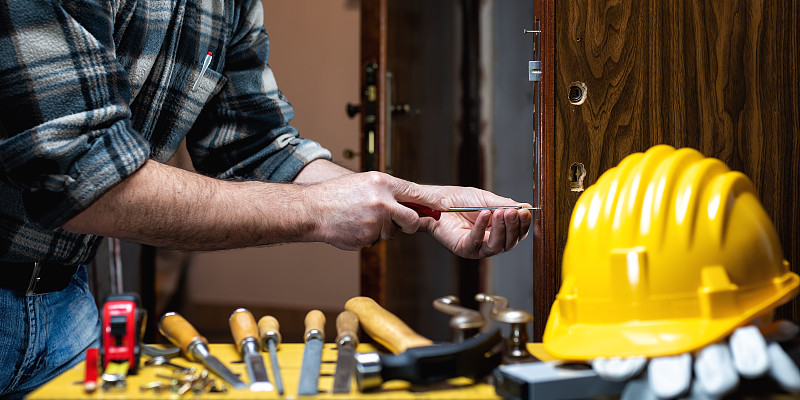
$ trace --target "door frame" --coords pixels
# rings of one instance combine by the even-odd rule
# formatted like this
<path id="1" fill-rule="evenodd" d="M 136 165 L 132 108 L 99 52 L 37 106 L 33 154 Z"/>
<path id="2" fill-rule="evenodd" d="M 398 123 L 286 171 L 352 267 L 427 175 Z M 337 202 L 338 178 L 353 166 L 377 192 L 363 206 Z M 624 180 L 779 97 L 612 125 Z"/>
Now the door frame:
<path id="1" fill-rule="evenodd" d="M 534 242 L 533 289 L 533 341 L 541 342 L 548 317 L 557 292 L 558 273 L 556 269 L 555 214 L 556 210 L 555 199 L 555 79 L 555 0 L 533 0 L 533 16 L 534 28 L 538 20 L 540 33 L 539 48 L 534 50 L 541 63 L 542 76 L 538 89 L 539 104 L 534 104 L 534 112 L 540 112 L 539 135 L 540 143 L 535 143 L 540 153 L 539 168 L 535 176 L 539 183 L 539 193 L 532 194 L 541 208 L 535 215 L 532 229 Z"/>

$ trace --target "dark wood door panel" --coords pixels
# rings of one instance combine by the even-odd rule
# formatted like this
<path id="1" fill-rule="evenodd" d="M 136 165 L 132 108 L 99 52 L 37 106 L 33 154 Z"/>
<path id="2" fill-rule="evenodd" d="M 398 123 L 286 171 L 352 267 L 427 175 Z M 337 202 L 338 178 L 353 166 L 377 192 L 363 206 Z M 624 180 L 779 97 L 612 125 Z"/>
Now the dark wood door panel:
<path id="1" fill-rule="evenodd" d="M 375 162 L 372 168 L 408 180 L 420 183 L 449 185 L 458 184 L 459 161 L 452 147 L 459 133 L 456 122 L 461 114 L 458 98 L 461 85 L 457 56 L 462 40 L 457 29 L 457 19 L 461 13 L 462 2 L 432 2 L 424 0 L 370 0 L 361 2 L 362 18 L 362 64 L 378 63 L 375 92 L 364 89 L 362 104 L 372 95 L 378 99 L 377 112 L 371 118 L 378 131 L 372 143 L 362 131 L 363 155 L 371 145 L 375 147 Z M 375 299 L 421 334 L 435 340 L 448 340 L 450 335 L 446 317 L 431 306 L 435 298 L 458 293 L 460 280 L 464 277 L 457 258 L 428 234 L 405 235 L 401 233 L 391 241 L 379 241 L 376 245 L 361 251 L 361 294 Z M 362 126 L 367 117 L 362 111 Z"/>
<path id="2" fill-rule="evenodd" d="M 800 73 L 798 47 L 800 43 L 800 6 L 795 2 L 720 2 L 690 1 L 652 2 L 624 1 L 614 2 L 569 0 L 555 2 L 555 166 L 554 177 L 556 212 L 556 285 L 571 212 L 580 192 L 570 191 L 569 170 L 572 163 L 581 163 L 586 167 L 585 187 L 593 184 L 602 173 L 615 165 L 627 155 L 663 143 L 679 147 L 694 147 L 707 156 L 719 157 L 732 168 L 743 172 L 753 180 L 763 204 L 778 229 L 785 255 L 795 272 L 800 269 L 800 205 L 800 110 Z M 569 98 L 570 87 L 577 82 L 585 84 L 587 96 L 583 105 L 572 105 Z M 798 320 L 797 301 L 781 309 L 781 316 Z"/>

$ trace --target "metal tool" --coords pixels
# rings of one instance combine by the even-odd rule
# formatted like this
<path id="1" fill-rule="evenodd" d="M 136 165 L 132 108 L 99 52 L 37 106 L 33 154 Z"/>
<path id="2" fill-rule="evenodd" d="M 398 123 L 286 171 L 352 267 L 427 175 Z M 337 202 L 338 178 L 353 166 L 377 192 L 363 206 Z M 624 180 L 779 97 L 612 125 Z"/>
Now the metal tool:
<path id="1" fill-rule="evenodd" d="M 163 356 L 155 356 L 145 361 L 144 366 L 164 366 L 169 367 L 178 372 L 189 373 L 195 372 L 194 368 L 182 366 L 171 362 L 170 359 Z"/>
<path id="2" fill-rule="evenodd" d="M 420 217 L 431 217 L 439 221 L 442 212 L 454 212 L 458 213 L 469 212 L 476 212 L 484 210 L 511 209 L 518 209 L 516 210 L 525 209 L 531 211 L 541 209 L 538 207 L 508 206 L 483 206 L 461 207 L 451 207 L 446 210 L 441 211 L 432 209 L 412 202 L 398 202 L 401 204 L 417 212 Z"/>
<path id="3" fill-rule="evenodd" d="M 300 376 L 298 388 L 298 395 L 302 396 L 307 395 L 314 395 L 318 393 L 318 384 L 321 362 L 321 357 L 324 341 L 324 327 L 326 320 L 324 314 L 318 310 L 312 310 L 306 315 L 305 322 L 305 345 Z"/>
<path id="4" fill-rule="evenodd" d="M 351 378 L 355 369 L 355 350 L 359 342 L 357 334 L 359 325 L 357 316 L 353 313 L 349 311 L 343 311 L 338 315 L 336 320 L 337 334 L 336 342 L 338 347 L 336 370 L 334 376 L 333 393 L 350 393 L 351 382 Z"/>
<path id="5" fill-rule="evenodd" d="M 177 347 L 172 346 L 164 348 L 146 344 L 142 343 L 141 346 L 141 353 L 148 356 L 153 357 L 162 357 L 166 359 L 170 359 L 180 355 L 181 350 Z"/>
<path id="6" fill-rule="evenodd" d="M 264 361 L 260 353 L 260 343 L 258 339 L 258 328 L 254 317 L 247 309 L 239 308 L 232 313 L 229 319 L 229 324 L 237 351 L 243 357 L 249 377 L 251 391 L 269 391 L 273 389 L 273 385 L 269 381 Z"/>
<path id="7" fill-rule="evenodd" d="M 533 316 L 525 311 L 508 308 L 508 300 L 502 296 L 490 295 L 480 293 L 475 296 L 475 300 L 484 303 L 489 303 L 493 306 L 489 314 L 492 319 L 496 321 L 510 324 L 510 334 L 507 340 L 506 347 L 506 355 L 504 359 L 504 363 L 520 363 L 533 361 L 537 359 L 527 350 L 527 344 L 529 337 L 527 333 L 527 324 L 533 320 Z"/>
<path id="8" fill-rule="evenodd" d="M 518 210 L 523 209 L 531 211 L 536 210 L 540 210 L 540 207 L 534 207 L 512 206 L 477 206 L 473 207 L 451 207 L 442 212 L 473 212 L 485 210 L 510 209 L 516 209 Z"/>
<path id="9" fill-rule="evenodd" d="M 395 355 L 385 355 L 374 353 L 356 354 L 356 376 L 359 390 L 364 391 L 380 387 L 384 381 L 399 379 L 415 384 L 428 384 L 462 376 L 478 379 L 489 374 L 501 361 L 502 334 L 497 329 L 457 344 L 434 345 L 432 341 L 416 333 L 396 316 L 380 306 L 372 299 L 365 297 L 356 297 L 347 301 L 345 309 L 356 314 L 363 329 L 375 340 L 391 351 Z"/>
<path id="10" fill-rule="evenodd" d="M 261 318 L 258 323 L 258 329 L 262 345 L 262 349 L 268 350 L 270 357 L 276 391 L 282 396 L 284 392 L 283 385 L 277 354 L 277 349 L 281 341 L 281 338 L 279 330 L 279 324 L 276 318 L 268 315 Z"/>
<path id="11" fill-rule="evenodd" d="M 446 296 L 434 300 L 433 305 L 435 309 L 444 313 L 452 316 L 449 322 L 449 326 L 453 329 L 454 338 L 453 339 L 454 343 L 461 343 L 485 325 L 485 320 L 480 312 L 459 305 L 459 299 L 455 296 Z"/>
<path id="12" fill-rule="evenodd" d="M 101 376 L 102 382 L 102 387 L 104 391 L 117 390 L 125 390 L 127 386 L 126 378 L 128 373 L 128 364 L 123 362 L 110 362 L 104 369 Z"/>
<path id="13" fill-rule="evenodd" d="M 210 354 L 206 338 L 200 335 L 194 327 L 180 315 L 173 312 L 169 312 L 164 315 L 159 322 L 159 331 L 176 346 L 180 347 L 185 357 L 191 361 L 202 363 L 205 367 L 237 389 L 244 389 L 248 387 L 243 381 L 220 362 L 217 358 Z"/>

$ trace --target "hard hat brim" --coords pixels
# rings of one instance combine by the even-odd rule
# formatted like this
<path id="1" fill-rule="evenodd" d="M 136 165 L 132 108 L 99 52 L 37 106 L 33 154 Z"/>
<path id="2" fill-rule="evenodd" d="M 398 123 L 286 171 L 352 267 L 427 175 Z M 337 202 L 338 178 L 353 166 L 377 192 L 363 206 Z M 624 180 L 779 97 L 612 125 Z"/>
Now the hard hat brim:
<path id="1" fill-rule="evenodd" d="M 558 298 L 553 304 L 544 333 L 543 343 L 546 351 L 555 357 L 564 360 L 586 361 L 598 358 L 643 356 L 648 357 L 670 356 L 694 351 L 723 339 L 739 327 L 747 324 L 767 310 L 772 310 L 785 303 L 797 295 L 800 287 L 800 277 L 792 272 L 787 272 L 782 278 L 782 287 L 776 289 L 760 303 L 752 305 L 739 314 L 726 317 L 710 319 L 705 318 L 657 320 L 636 320 L 605 324 L 568 323 L 561 317 Z"/>

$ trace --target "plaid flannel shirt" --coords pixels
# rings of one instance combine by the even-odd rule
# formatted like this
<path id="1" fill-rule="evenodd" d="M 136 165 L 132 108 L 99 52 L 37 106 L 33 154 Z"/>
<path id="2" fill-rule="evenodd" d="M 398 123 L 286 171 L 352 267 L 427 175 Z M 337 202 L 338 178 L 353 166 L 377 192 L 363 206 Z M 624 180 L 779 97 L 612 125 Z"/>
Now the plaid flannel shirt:
<path id="1" fill-rule="evenodd" d="M 0 3 L 0 200 L 0 261 L 56 260 L 66 263 L 86 263 L 93 255 L 101 238 L 67 232 L 59 227 L 141 166 L 149 158 L 166 163 L 184 138 L 197 171 L 216 178 L 290 182 L 304 165 L 317 158 L 330 159 L 330 153 L 315 142 L 299 138 L 298 132 L 288 124 L 294 112 L 279 90 L 267 62 L 269 41 L 263 25 L 263 12 L 260 0 L 5 0 Z M 209 68 L 199 74 L 207 52 L 214 54 Z M 191 88 L 199 78 L 197 90 Z"/>

